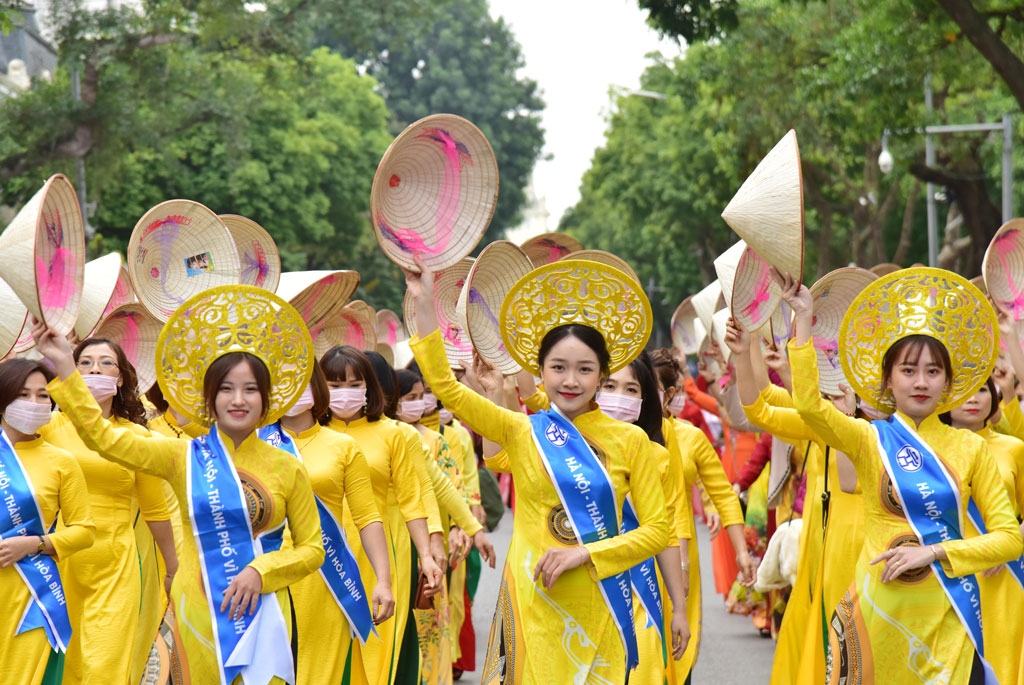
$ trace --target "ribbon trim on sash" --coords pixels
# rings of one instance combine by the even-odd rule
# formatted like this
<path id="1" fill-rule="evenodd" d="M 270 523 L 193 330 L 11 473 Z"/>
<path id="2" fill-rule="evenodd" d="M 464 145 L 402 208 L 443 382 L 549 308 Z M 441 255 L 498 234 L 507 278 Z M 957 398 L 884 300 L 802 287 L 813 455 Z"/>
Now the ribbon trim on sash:
<path id="1" fill-rule="evenodd" d="M 55 560 L 47 555 L 34 553 L 19 560 L 14 567 L 29 591 L 30 597 L 15 634 L 19 634 L 42 627 L 51 647 L 59 652 L 65 652 L 72 633 L 63 587 Z M 0 538 L 46 535 L 47 530 L 32 484 L 14 447 L 7 436 L 0 429 L 0 500 L 4 504 L 0 509 Z"/>
<path id="2" fill-rule="evenodd" d="M 950 476 L 941 460 L 935 453 L 900 416 L 894 414 L 887 420 L 873 421 L 884 466 L 889 475 L 908 521 L 923 547 L 949 540 L 963 540 L 960 493 L 956 481 Z M 931 568 L 970 638 L 983 665 L 986 685 L 996 685 L 998 681 L 991 667 L 984 658 L 980 595 L 975 575 L 950 578 L 946 574 L 940 562 L 936 561 L 931 564 Z"/>
<path id="3" fill-rule="evenodd" d="M 533 437 L 541 457 L 577 538 L 584 544 L 609 538 L 618 534 L 615 490 L 608 473 L 572 422 L 553 405 L 551 410 L 537 412 L 530 416 Z M 632 591 L 628 572 L 623 572 L 598 582 L 598 586 L 607 604 L 625 647 L 628 673 L 638 664 L 638 651 L 632 609 Z"/>
<path id="4" fill-rule="evenodd" d="M 294 684 L 294 667 L 286 624 L 275 593 L 263 593 L 257 601 L 256 611 L 233 620 L 220 607 L 224 593 L 235 577 L 259 555 L 280 548 L 283 525 L 254 539 L 241 481 L 214 425 L 208 435 L 192 439 L 187 466 L 189 513 L 199 555 L 205 592 L 210 613 L 221 684 L 227 685 L 241 674 L 245 683 L 266 683 L 276 676 Z"/>
<path id="5" fill-rule="evenodd" d="M 368 599 L 355 555 L 348 541 L 343 527 L 319 497 L 315 496 L 321 527 L 323 544 L 325 552 L 325 560 L 318 572 L 348 622 L 352 633 L 364 645 L 371 634 L 377 635 Z M 294 440 L 283 430 L 278 423 L 258 429 L 258 436 L 272 446 L 280 448 L 303 461 Z"/>
<path id="6" fill-rule="evenodd" d="M 969 519 L 977 531 L 982 535 L 987 534 L 988 530 L 984 523 L 983 517 L 975 501 L 972 497 L 968 502 L 968 506 L 967 511 Z M 1005 564 L 1018 584 L 1024 589 L 1024 554 L 1016 559 Z"/>

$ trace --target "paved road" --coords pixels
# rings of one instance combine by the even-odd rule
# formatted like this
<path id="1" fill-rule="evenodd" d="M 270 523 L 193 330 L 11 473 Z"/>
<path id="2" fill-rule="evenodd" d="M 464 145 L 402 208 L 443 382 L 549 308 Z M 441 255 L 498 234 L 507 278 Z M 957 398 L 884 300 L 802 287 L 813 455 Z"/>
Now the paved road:
<path id="1" fill-rule="evenodd" d="M 692 679 L 693 684 L 712 683 L 724 685 L 760 685 L 769 682 L 774 645 L 771 640 L 759 636 L 749 618 L 727 614 L 720 597 L 712 592 L 713 583 L 710 571 L 706 570 L 704 576 L 707 580 L 702 584 L 704 609 L 702 649 Z M 507 512 L 499 526 L 490 536 L 498 555 L 498 562 L 495 570 L 484 568 L 473 611 L 474 626 L 477 634 L 477 672 L 465 673 L 459 682 L 468 685 L 478 685 L 486 644 L 497 596 L 499 573 L 504 563 L 512 529 L 511 513 Z M 698 531 L 701 559 L 711 561 L 711 550 L 706 527 L 698 524 Z"/>

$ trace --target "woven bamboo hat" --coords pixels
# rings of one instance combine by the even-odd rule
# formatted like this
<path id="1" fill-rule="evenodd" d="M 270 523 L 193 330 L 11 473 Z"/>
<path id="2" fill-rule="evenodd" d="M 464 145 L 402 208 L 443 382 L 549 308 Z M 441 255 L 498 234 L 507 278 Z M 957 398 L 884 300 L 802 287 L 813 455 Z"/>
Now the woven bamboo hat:
<path id="1" fill-rule="evenodd" d="M 460 303 L 464 303 L 468 334 L 473 346 L 483 359 L 491 363 L 505 375 L 512 375 L 520 371 L 520 366 L 508 352 L 501 337 L 501 328 L 498 315 L 505 297 L 515 283 L 533 269 L 532 262 L 522 249 L 508 241 L 495 241 L 488 245 L 476 259 L 460 295 Z"/>
<path id="2" fill-rule="evenodd" d="M 28 311 L 11 287 L 4 280 L 0 278 L 0 359 L 6 358 L 13 351 L 27 320 Z"/>
<path id="3" fill-rule="evenodd" d="M 581 243 L 571 236 L 561 233 L 546 233 L 531 238 L 522 243 L 520 247 L 529 258 L 535 267 L 552 263 L 583 249 Z"/>
<path id="4" fill-rule="evenodd" d="M 999 331 L 994 308 L 978 289 L 960 275 L 941 269 L 926 267 L 911 267 L 879 278 L 871 283 L 856 297 L 844 316 L 839 338 L 840 361 L 849 384 L 862 399 L 881 412 L 892 413 L 895 409 L 891 393 L 883 391 L 882 359 L 892 344 L 905 337 L 916 334 L 929 336 L 943 343 L 950 356 L 953 372 L 951 389 L 944 393 L 937 409 L 940 413 L 957 406 L 975 393 L 991 374 L 999 351 Z"/>
<path id="5" fill-rule="evenodd" d="M 229 231 L 235 244 L 239 259 L 240 269 L 240 283 L 258 286 L 275 293 L 282 270 L 279 251 L 272 237 L 263 227 L 253 220 L 237 215 L 225 214 L 218 217 Z"/>
<path id="6" fill-rule="evenodd" d="M 753 249 L 747 246 L 740 259 L 736 272 L 732 290 L 731 309 L 740 327 L 749 332 L 761 330 L 769 324 L 772 315 L 782 300 L 782 290 L 771 276 L 769 264 L 756 254 Z"/>
<path id="7" fill-rule="evenodd" d="M 281 298 L 263 288 L 238 284 L 212 288 L 187 299 L 164 325 L 158 339 L 156 352 L 157 380 L 164 396 L 174 409 L 197 423 L 209 425 L 213 419 L 207 414 L 202 387 L 208 367 L 216 360 L 229 352 L 247 352 L 256 356 L 266 365 L 271 377 L 269 405 L 263 425 L 275 422 L 300 398 L 308 384 L 312 373 L 314 357 L 313 346 L 306 326 L 297 310 Z"/>
<path id="8" fill-rule="evenodd" d="M 359 272 L 348 270 L 337 271 L 307 271 L 282 273 L 277 289 L 277 295 L 286 301 L 297 310 L 312 333 L 318 333 L 326 321 L 348 303 L 349 299 L 359 285 L 360 277 Z"/>
<path id="9" fill-rule="evenodd" d="M 712 331 L 714 339 L 718 346 L 726 363 L 729 363 L 731 355 L 731 349 L 725 344 L 725 338 L 728 321 L 732 314 L 728 307 L 718 310 L 713 316 Z"/>
<path id="10" fill-rule="evenodd" d="M 375 346 L 377 336 L 376 332 L 377 314 L 375 309 L 363 300 L 353 300 L 345 306 L 361 312 L 366 321 L 370 323 L 371 327 L 374 329 L 372 333 L 373 345 L 367 348 L 372 350 Z"/>
<path id="11" fill-rule="evenodd" d="M 371 192 L 370 211 L 376 238 L 389 259 L 404 268 L 418 271 L 413 258 L 418 255 L 430 270 L 437 272 L 456 264 L 476 247 L 489 225 L 497 203 L 499 180 L 496 158 L 488 140 L 478 128 L 464 118 L 450 114 L 436 114 L 424 118 L 407 127 L 392 143 L 382 158 L 375 175 Z"/>
<path id="12" fill-rule="evenodd" d="M 714 260 L 714 265 L 721 289 L 723 299 L 726 306 L 731 306 L 734 283 L 739 266 L 747 247 L 743 240 L 736 243 Z"/>
<path id="13" fill-rule="evenodd" d="M 742 185 L 721 215 L 728 225 L 767 262 L 783 273 L 790 273 L 795 278 L 801 278 L 803 266 L 804 213 L 800 156 L 796 133 L 791 129 L 762 160 Z"/>
<path id="14" fill-rule="evenodd" d="M 849 306 L 860 293 L 878 277 L 870 271 L 856 267 L 844 267 L 828 273 L 811 286 L 810 291 L 813 298 L 813 314 L 811 332 L 814 347 L 817 355 L 819 374 L 819 390 L 830 395 L 841 395 L 839 385 L 846 382 L 839 356 L 838 340 L 843 319 Z"/>
<path id="15" fill-rule="evenodd" d="M 685 355 L 692 355 L 698 352 L 702 341 L 706 333 L 693 304 L 693 295 L 685 299 L 677 308 L 673 314 L 670 325 L 673 345 Z"/>
<path id="16" fill-rule="evenodd" d="M 389 309 L 382 309 L 377 311 L 376 323 L 376 329 L 378 341 L 393 347 L 398 343 L 408 339 L 404 326 L 401 319 L 396 313 Z"/>
<path id="17" fill-rule="evenodd" d="M 455 311 L 458 297 L 474 262 L 470 257 L 463 260 L 439 273 L 435 274 L 434 291 L 438 325 L 441 331 L 447 356 L 450 364 L 454 368 L 461 368 L 461 362 L 471 363 L 473 358 L 473 347 L 467 332 L 457 323 Z M 415 320 L 414 303 L 407 291 L 403 306 L 406 329 L 412 337 L 417 333 Z"/>
<path id="18" fill-rule="evenodd" d="M 611 359 L 609 372 L 613 373 L 629 364 L 644 348 L 654 328 L 650 304 L 641 286 L 629 276 L 615 268 L 597 262 L 565 259 L 532 270 L 515 283 L 503 301 L 499 316 L 502 338 L 509 353 L 521 367 L 536 376 L 540 374 L 538 351 L 546 334 L 557 326 L 575 323 L 588 326 L 598 331 L 605 340 Z"/>
<path id="19" fill-rule="evenodd" d="M 387 362 L 392 368 L 395 368 L 395 352 L 394 348 L 386 343 L 378 342 L 376 350 Z"/>
<path id="20" fill-rule="evenodd" d="M 1016 321 L 1024 320 L 1024 219 L 1016 218 L 1002 225 L 992 239 L 986 251 L 982 265 L 982 273 L 988 293 L 997 307 L 1008 314 Z"/>
<path id="21" fill-rule="evenodd" d="M 793 333 L 793 314 L 791 308 L 784 300 L 780 300 L 769 321 L 769 325 L 761 328 L 759 332 L 764 340 L 770 344 L 773 343 L 780 349 L 786 345 L 791 338 Z"/>
<path id="22" fill-rule="evenodd" d="M 110 308 L 111 302 L 118 298 L 118 285 L 121 281 L 122 267 L 122 258 L 120 253 L 114 252 L 85 263 L 84 281 L 78 317 L 74 327 L 76 336 L 81 340 L 87 338 L 99 324 Z"/>
<path id="23" fill-rule="evenodd" d="M 710 349 L 713 338 L 712 334 L 709 332 L 702 341 L 698 351 L 698 359 L 704 361 L 716 376 L 721 374 L 721 370 L 716 360 L 710 353 Z"/>
<path id="24" fill-rule="evenodd" d="M 238 284 L 240 277 L 238 253 L 230 233 L 214 212 L 198 202 L 178 199 L 163 202 L 150 209 L 137 223 L 130 238 L 127 253 L 128 270 L 138 299 L 159 321 L 167 321 L 184 300 L 211 287 Z"/>
<path id="25" fill-rule="evenodd" d="M 887 263 L 880 263 L 868 269 L 877 276 L 884 276 L 904 268 L 899 265 L 894 263 L 889 262 Z"/>
<path id="26" fill-rule="evenodd" d="M 145 393 L 156 381 L 156 350 L 157 342 L 163 324 L 150 314 L 141 303 L 130 303 L 118 307 L 105 317 L 95 331 L 93 337 L 110 339 L 120 346 L 136 371 L 140 393 Z"/>
<path id="27" fill-rule="evenodd" d="M 588 260 L 609 265 L 622 271 L 639 283 L 640 280 L 634 269 L 623 259 L 612 253 L 601 250 L 581 250 L 573 252 L 571 258 L 577 260 Z"/>
<path id="28" fill-rule="evenodd" d="M 326 320 L 315 336 L 311 332 L 316 356 L 319 360 L 328 350 L 338 345 L 348 345 L 364 351 L 376 351 L 377 344 L 375 326 L 366 315 L 365 311 L 348 305 L 342 308 Z"/>
<path id="29" fill-rule="evenodd" d="M 699 292 L 692 296 L 692 303 L 695 311 L 703 326 L 706 333 L 709 335 L 712 327 L 712 319 L 714 312 L 718 310 L 723 303 L 721 283 L 717 279 Z"/>
<path id="30" fill-rule="evenodd" d="M 57 174 L 50 177 L 0 234 L 0 275 L 32 314 L 63 336 L 73 329 L 80 305 L 86 252 L 83 222 L 75 189 L 66 176 Z"/>

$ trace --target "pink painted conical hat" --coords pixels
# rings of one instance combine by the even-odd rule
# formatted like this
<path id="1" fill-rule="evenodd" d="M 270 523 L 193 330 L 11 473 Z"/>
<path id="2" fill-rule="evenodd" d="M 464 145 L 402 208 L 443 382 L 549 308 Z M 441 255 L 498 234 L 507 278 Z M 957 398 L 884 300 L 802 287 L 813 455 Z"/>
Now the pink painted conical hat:
<path id="1" fill-rule="evenodd" d="M 243 216 L 227 214 L 219 216 L 220 220 L 228 229 L 234 241 L 239 258 L 240 272 L 240 283 L 262 287 L 272 292 L 276 291 L 282 270 L 279 250 L 270 234 L 258 223 Z"/>
<path id="2" fill-rule="evenodd" d="M 93 337 L 111 339 L 120 346 L 136 371 L 140 393 L 145 393 L 156 381 L 156 351 L 157 343 L 163 324 L 150 314 L 141 303 L 136 302 L 123 305 L 112 311 L 97 327 Z"/>

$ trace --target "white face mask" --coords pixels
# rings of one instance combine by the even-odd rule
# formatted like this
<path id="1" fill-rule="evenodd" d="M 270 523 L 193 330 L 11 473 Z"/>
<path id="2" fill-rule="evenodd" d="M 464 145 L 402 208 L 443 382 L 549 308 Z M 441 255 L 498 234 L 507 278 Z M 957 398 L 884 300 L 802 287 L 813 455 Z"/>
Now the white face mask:
<path id="1" fill-rule="evenodd" d="M 355 415 L 366 403 L 366 388 L 332 388 L 330 391 L 330 408 L 333 414 L 339 418 L 346 419 Z"/>
<path id="2" fill-rule="evenodd" d="M 423 395 L 424 408 L 423 413 L 424 415 L 428 415 L 434 412 L 437 408 L 438 401 L 435 395 L 428 392 Z"/>
<path id="3" fill-rule="evenodd" d="M 51 407 L 49 403 L 43 404 L 15 398 L 7 407 L 3 414 L 5 421 L 14 429 L 26 435 L 33 435 L 42 427 L 49 423 L 51 416 Z"/>
<path id="4" fill-rule="evenodd" d="M 97 402 L 101 402 L 112 397 L 117 394 L 118 388 L 118 377 L 90 373 L 82 376 L 84 381 Z"/>
<path id="5" fill-rule="evenodd" d="M 452 422 L 454 415 L 448 410 L 442 407 L 439 411 L 439 417 L 441 423 L 446 425 Z"/>
<path id="6" fill-rule="evenodd" d="M 607 392 L 597 392 L 595 400 L 603 413 L 615 419 L 629 423 L 635 422 L 639 418 L 643 398 Z"/>
<path id="7" fill-rule="evenodd" d="M 311 389 L 308 385 L 307 388 L 294 405 L 286 412 L 286 416 L 291 417 L 299 416 L 312 408 L 314 402 Z"/>
<path id="8" fill-rule="evenodd" d="M 670 412 L 673 417 L 677 417 L 682 411 L 686 402 L 686 395 L 683 393 L 677 393 L 670 401 L 668 407 Z"/>
<path id="9" fill-rule="evenodd" d="M 399 401 L 397 413 L 399 420 L 408 423 L 415 423 L 422 417 L 424 406 L 423 399 L 417 400 L 405 400 Z"/>

